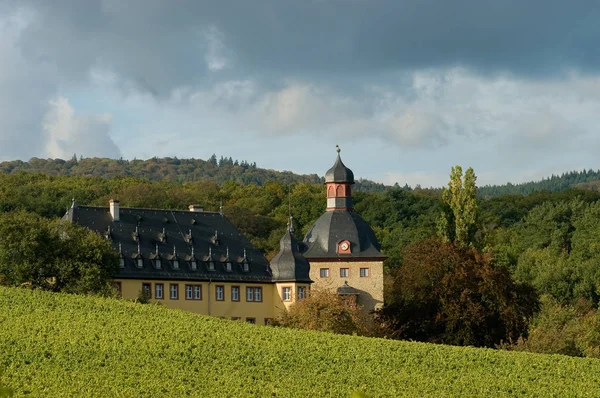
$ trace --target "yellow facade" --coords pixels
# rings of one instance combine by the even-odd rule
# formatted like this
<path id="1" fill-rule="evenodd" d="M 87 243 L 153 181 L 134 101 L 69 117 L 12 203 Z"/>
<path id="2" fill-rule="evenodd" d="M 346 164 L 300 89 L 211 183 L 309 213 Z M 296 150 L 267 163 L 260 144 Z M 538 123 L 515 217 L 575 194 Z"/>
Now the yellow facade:
<path id="1" fill-rule="evenodd" d="M 145 287 L 150 290 L 148 296 L 151 302 L 158 302 L 169 308 L 180 309 L 201 314 L 230 319 L 237 319 L 259 324 L 265 324 L 276 317 L 285 309 L 298 300 L 298 294 L 308 294 L 309 285 L 300 283 L 249 283 L 227 282 L 205 282 L 158 280 L 117 279 L 113 280 L 119 288 L 123 298 L 133 300 L 139 297 Z"/>
<path id="2" fill-rule="evenodd" d="M 346 282 L 353 288 L 359 291 L 357 299 L 358 304 L 363 306 L 364 311 L 369 312 L 381 308 L 384 300 L 383 293 L 383 261 L 330 261 L 326 262 L 318 261 L 311 261 L 310 278 L 314 281 L 313 288 L 320 288 L 335 291 Z"/>

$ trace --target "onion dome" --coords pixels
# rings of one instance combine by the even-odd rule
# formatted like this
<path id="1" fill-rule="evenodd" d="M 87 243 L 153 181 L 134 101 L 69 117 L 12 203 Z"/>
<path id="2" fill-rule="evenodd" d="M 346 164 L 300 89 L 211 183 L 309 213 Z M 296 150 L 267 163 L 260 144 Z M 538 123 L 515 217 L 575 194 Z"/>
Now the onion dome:
<path id="1" fill-rule="evenodd" d="M 325 177 L 325 183 L 349 183 L 354 184 L 354 175 L 352 171 L 344 165 L 341 159 L 340 154 L 340 148 L 336 144 L 336 150 L 338 154 L 335 164 L 326 172 Z"/>
<path id="2" fill-rule="evenodd" d="M 280 241 L 280 252 L 271 260 L 270 265 L 273 282 L 304 282 L 308 283 L 312 282 L 309 275 L 310 271 L 310 265 L 307 259 L 302 255 L 301 250 L 303 244 L 296 239 L 293 234 L 289 226 L 287 231 Z"/>

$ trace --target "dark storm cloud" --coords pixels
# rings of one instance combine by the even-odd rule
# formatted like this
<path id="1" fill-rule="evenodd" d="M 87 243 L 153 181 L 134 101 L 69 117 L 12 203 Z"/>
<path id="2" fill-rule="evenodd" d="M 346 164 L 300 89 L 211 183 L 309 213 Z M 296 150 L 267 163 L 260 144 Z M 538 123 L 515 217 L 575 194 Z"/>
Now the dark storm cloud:
<path id="1" fill-rule="evenodd" d="M 597 45 L 600 38 L 600 1 L 538 1 L 426 0 L 394 1 L 360 0 L 330 1 L 292 1 L 270 0 L 240 1 L 199 1 L 115 0 L 93 1 L 71 0 L 27 0 L 14 3 L 33 5 L 41 17 L 23 33 L 20 42 L 28 58 L 56 62 L 66 79 L 77 79 L 85 76 L 91 66 L 110 69 L 136 87 L 157 94 L 165 94 L 172 88 L 190 84 L 201 85 L 214 80 L 248 77 L 262 80 L 264 84 L 277 84 L 277 78 L 328 80 L 333 84 L 357 77 L 376 79 L 377 74 L 386 74 L 400 70 L 456 66 L 462 66 L 485 74 L 506 71 L 527 76 L 545 76 L 560 73 L 566 68 L 587 72 L 600 68 L 600 51 Z M 211 73 L 206 63 L 207 33 L 212 27 L 216 29 L 227 66 Z"/>

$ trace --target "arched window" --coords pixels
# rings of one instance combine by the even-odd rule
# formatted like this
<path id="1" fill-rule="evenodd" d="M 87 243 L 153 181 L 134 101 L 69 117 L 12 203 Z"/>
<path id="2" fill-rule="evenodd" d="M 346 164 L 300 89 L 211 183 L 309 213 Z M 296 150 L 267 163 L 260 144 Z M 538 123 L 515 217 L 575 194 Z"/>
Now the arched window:
<path id="1" fill-rule="evenodd" d="M 338 185 L 336 189 L 336 196 L 339 197 L 345 196 L 344 187 L 343 185 Z"/>
<path id="2" fill-rule="evenodd" d="M 334 189 L 333 185 L 330 185 L 328 188 L 327 196 L 330 197 L 334 197 Z"/>

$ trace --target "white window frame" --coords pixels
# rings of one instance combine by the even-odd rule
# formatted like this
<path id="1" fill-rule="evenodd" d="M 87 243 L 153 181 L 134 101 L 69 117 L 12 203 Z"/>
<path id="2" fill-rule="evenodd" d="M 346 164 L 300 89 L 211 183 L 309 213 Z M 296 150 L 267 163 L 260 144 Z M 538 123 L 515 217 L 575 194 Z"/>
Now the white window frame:
<path id="1" fill-rule="evenodd" d="M 231 297 L 232 297 L 232 301 L 240 301 L 240 287 L 238 286 L 232 286 Z"/>
<path id="2" fill-rule="evenodd" d="M 282 287 L 282 295 L 283 301 L 290 301 L 292 300 L 292 296 L 291 287 Z"/>
<path id="3" fill-rule="evenodd" d="M 170 299 L 175 300 L 176 300 L 179 298 L 178 293 L 178 284 L 171 284 L 170 287 Z"/>
<path id="4" fill-rule="evenodd" d="M 143 258 L 142 260 L 141 258 L 137 260 L 137 267 L 139 268 L 143 268 Z"/>
<path id="5" fill-rule="evenodd" d="M 246 287 L 246 301 L 249 302 L 253 302 L 254 300 L 254 288 L 252 287 Z"/>
<path id="6" fill-rule="evenodd" d="M 254 301 L 257 302 L 262 302 L 262 287 L 255 287 L 254 290 Z"/>
<path id="7" fill-rule="evenodd" d="M 215 289 L 216 295 L 216 300 L 219 301 L 224 301 L 225 292 L 224 294 L 225 289 L 224 286 L 216 286 L 216 291 Z"/>
<path id="8" fill-rule="evenodd" d="M 328 278 L 329 276 L 329 268 L 320 268 L 320 278 Z"/>
<path id="9" fill-rule="evenodd" d="M 156 283 L 155 286 L 155 298 L 158 299 L 164 299 L 164 284 L 160 283 Z"/>
<path id="10" fill-rule="evenodd" d="M 156 269 L 162 269 L 162 264 L 161 259 L 156 259 L 155 261 L 155 265 Z"/>
<path id="11" fill-rule="evenodd" d="M 359 273 L 360 271 L 360 277 L 369 277 L 369 268 L 360 268 Z"/>
<path id="12" fill-rule="evenodd" d="M 192 285 L 186 285 L 185 288 L 185 299 L 188 300 L 192 300 L 193 298 L 193 289 Z"/>
<path id="13" fill-rule="evenodd" d="M 173 263 L 173 268 L 175 269 L 179 269 L 179 262 L 178 260 L 174 260 Z"/>
<path id="14" fill-rule="evenodd" d="M 340 278 L 348 278 L 349 276 L 349 268 L 340 268 Z"/>
<path id="15" fill-rule="evenodd" d="M 196 300 L 201 300 L 202 296 L 202 289 L 201 285 L 193 285 L 193 299 Z"/>

